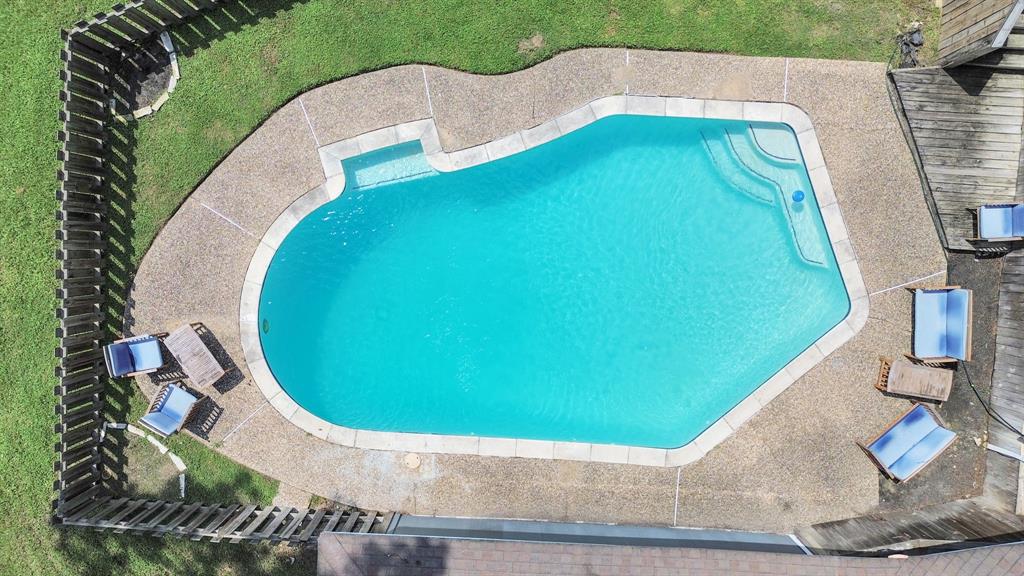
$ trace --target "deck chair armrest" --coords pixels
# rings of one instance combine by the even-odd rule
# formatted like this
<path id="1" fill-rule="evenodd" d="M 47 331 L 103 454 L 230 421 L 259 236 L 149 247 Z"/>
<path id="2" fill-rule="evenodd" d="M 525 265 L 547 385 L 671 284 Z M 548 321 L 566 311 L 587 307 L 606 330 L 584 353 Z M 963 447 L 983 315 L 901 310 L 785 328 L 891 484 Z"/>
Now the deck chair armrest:
<path id="1" fill-rule="evenodd" d="M 942 367 L 958 362 L 958 359 L 950 357 L 920 357 L 905 353 L 904 356 L 913 362 L 920 365 Z"/>
<path id="2" fill-rule="evenodd" d="M 133 377 L 147 374 L 155 372 L 161 369 L 159 368 L 153 368 L 145 370 L 128 373 L 123 375 L 122 377 Z"/>
<path id="3" fill-rule="evenodd" d="M 169 388 L 170 382 L 161 386 L 157 393 L 153 398 L 146 410 L 147 413 L 153 412 L 155 408 L 160 402 L 169 392 Z"/>
<path id="4" fill-rule="evenodd" d="M 919 402 L 914 402 L 915 407 L 919 405 L 929 412 L 931 415 L 940 426 L 948 429 L 948 426 L 944 420 L 933 407 L 927 404 Z"/>
<path id="5" fill-rule="evenodd" d="M 180 432 L 184 427 L 191 419 L 195 414 L 198 407 L 203 401 L 206 397 L 205 395 L 197 399 L 196 402 L 192 404 L 188 411 L 183 418 L 177 429 Z"/>
<path id="6" fill-rule="evenodd" d="M 880 364 L 878 376 L 875 385 L 876 389 L 882 392 L 887 392 L 888 387 L 887 383 L 892 364 L 892 360 L 889 358 L 884 356 L 879 358 Z"/>
<path id="7" fill-rule="evenodd" d="M 934 291 L 941 290 L 953 290 L 962 288 L 958 285 L 931 286 L 926 286 L 918 284 L 912 284 L 904 287 L 905 289 L 912 292 L 919 289 L 924 290 L 930 290 Z"/>
<path id="8" fill-rule="evenodd" d="M 885 477 L 893 481 L 898 481 L 892 473 L 884 466 L 881 463 L 867 447 L 864 443 L 856 441 L 854 443 L 858 446 Z"/>

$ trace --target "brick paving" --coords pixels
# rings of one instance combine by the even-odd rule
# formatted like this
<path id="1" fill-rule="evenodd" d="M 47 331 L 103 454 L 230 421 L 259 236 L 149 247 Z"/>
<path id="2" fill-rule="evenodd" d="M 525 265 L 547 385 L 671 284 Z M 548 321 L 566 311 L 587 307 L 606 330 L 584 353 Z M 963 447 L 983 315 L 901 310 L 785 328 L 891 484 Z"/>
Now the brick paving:
<path id="1" fill-rule="evenodd" d="M 453 539 L 345 534 L 325 534 L 319 541 L 318 576 L 362 575 L 367 576 L 489 575 L 686 576 L 720 575 L 749 576 L 793 575 L 799 576 L 1024 576 L 1024 543 L 902 559 L 814 556 L 685 548 L 664 548 Z"/>

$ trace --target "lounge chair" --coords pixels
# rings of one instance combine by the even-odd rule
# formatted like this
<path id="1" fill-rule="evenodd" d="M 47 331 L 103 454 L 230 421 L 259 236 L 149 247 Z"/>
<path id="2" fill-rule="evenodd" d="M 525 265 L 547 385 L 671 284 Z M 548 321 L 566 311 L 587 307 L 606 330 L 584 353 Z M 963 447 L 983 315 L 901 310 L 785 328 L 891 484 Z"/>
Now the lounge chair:
<path id="1" fill-rule="evenodd" d="M 956 434 L 945 427 L 940 417 L 923 404 L 915 403 L 912 407 L 873 439 L 865 443 L 857 443 L 885 476 L 896 482 L 903 482 L 909 480 L 929 464 L 956 440 Z"/>
<path id="2" fill-rule="evenodd" d="M 164 362 L 158 338 L 153 335 L 146 335 L 119 340 L 105 346 L 103 350 L 105 363 L 110 376 L 115 378 L 120 377 L 129 377 L 156 371 L 163 366 Z"/>
<path id="3" fill-rule="evenodd" d="M 168 349 L 179 363 L 182 369 L 190 380 L 192 385 L 200 389 L 213 384 L 225 374 L 225 370 L 223 369 L 192 326 L 187 324 L 173 331 L 164 341 Z"/>
<path id="4" fill-rule="evenodd" d="M 978 237 L 973 240 L 995 242 L 1018 241 L 1024 239 L 1024 203 L 1012 203 L 1010 204 L 990 204 L 981 206 L 977 210 L 977 223 Z"/>
<path id="5" fill-rule="evenodd" d="M 954 371 L 943 368 L 937 368 L 914 363 L 902 358 L 893 361 L 886 357 L 882 357 L 878 377 L 875 385 L 876 389 L 889 394 L 918 398 L 941 402 L 948 400 L 952 388 Z"/>
<path id="6" fill-rule="evenodd" d="M 913 288 L 913 357 L 925 363 L 941 363 L 971 360 L 971 341 L 973 317 L 972 291 L 954 286 L 948 286 L 934 289 Z"/>
<path id="7" fill-rule="evenodd" d="M 166 437 L 180 430 L 188 420 L 197 405 L 199 399 L 187 390 L 179 383 L 170 383 L 160 389 L 146 413 L 139 421 L 141 425 L 162 437 Z"/>

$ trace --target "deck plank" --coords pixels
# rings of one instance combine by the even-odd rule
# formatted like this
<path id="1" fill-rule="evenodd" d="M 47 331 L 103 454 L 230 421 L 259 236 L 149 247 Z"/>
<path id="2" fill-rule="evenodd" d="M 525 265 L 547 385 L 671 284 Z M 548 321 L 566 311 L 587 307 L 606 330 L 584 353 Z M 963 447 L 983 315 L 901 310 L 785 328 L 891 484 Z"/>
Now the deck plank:
<path id="1" fill-rule="evenodd" d="M 953 69 L 927 68 L 894 71 L 892 77 L 910 130 L 931 199 L 930 207 L 941 227 L 940 236 L 948 249 L 975 250 L 967 240 L 976 236 L 974 217 L 968 210 L 983 204 L 1019 201 L 1020 180 L 1021 136 L 1024 120 L 1024 74 L 967 66 Z"/>

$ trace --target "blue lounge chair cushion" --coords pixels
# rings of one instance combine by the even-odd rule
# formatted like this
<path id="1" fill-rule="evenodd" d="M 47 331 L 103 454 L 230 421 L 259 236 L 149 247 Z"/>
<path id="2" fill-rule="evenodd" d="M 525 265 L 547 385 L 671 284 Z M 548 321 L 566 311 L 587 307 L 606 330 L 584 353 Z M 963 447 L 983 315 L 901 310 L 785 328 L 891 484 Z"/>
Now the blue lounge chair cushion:
<path id="1" fill-rule="evenodd" d="M 109 367 L 111 375 L 115 377 L 121 376 L 135 371 L 133 357 L 127 343 L 112 344 L 107 346 L 107 353 L 106 355 L 109 360 Z"/>
<path id="2" fill-rule="evenodd" d="M 910 477 L 931 461 L 935 456 L 943 451 L 955 438 L 955 433 L 947 429 L 938 426 L 923 438 L 888 468 L 891 474 L 901 481 Z"/>
<path id="3" fill-rule="evenodd" d="M 916 356 L 923 358 L 951 357 L 963 360 L 966 356 L 968 345 L 967 336 L 969 329 L 969 305 L 970 293 L 963 289 L 924 290 L 920 289 L 914 291 L 914 328 L 913 351 Z"/>
<path id="4" fill-rule="evenodd" d="M 170 384 L 160 402 L 154 406 L 152 411 L 143 416 L 140 420 L 147 425 L 165 435 L 170 435 L 180 428 L 192 407 L 199 400 L 178 385 Z"/>
<path id="5" fill-rule="evenodd" d="M 170 385 L 166 396 L 159 410 L 162 413 L 174 418 L 179 422 L 183 421 L 188 412 L 197 401 L 196 398 L 185 390 L 175 385 Z"/>
<path id="6" fill-rule="evenodd" d="M 967 337 L 969 332 L 969 304 L 970 292 L 963 289 L 956 289 L 948 292 L 946 307 L 946 327 L 945 346 L 947 356 L 959 359 L 966 360 L 968 345 Z"/>
<path id="7" fill-rule="evenodd" d="M 1013 236 L 1024 236 L 1024 204 L 1017 204 L 1012 209 L 1012 228 Z"/>
<path id="8" fill-rule="evenodd" d="M 1014 231 L 1014 223 L 1017 215 L 1015 209 L 1010 205 L 989 205 L 980 207 L 978 211 L 979 235 L 982 238 L 1005 238 L 1015 236 Z"/>
<path id="9" fill-rule="evenodd" d="M 879 463 L 888 469 L 892 466 L 934 430 L 939 427 L 936 421 L 923 405 L 918 405 L 884 434 L 869 445 L 868 448 Z"/>
<path id="10" fill-rule="evenodd" d="M 131 353 L 135 370 L 133 371 L 142 371 L 155 369 L 163 366 L 163 358 L 157 338 L 152 336 L 132 341 L 127 343 Z"/>
<path id="11" fill-rule="evenodd" d="M 165 414 L 158 412 L 153 412 L 147 414 L 140 419 L 145 424 L 167 437 L 177 431 L 179 422 Z"/>

